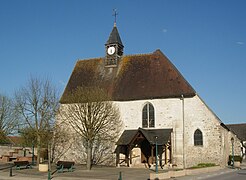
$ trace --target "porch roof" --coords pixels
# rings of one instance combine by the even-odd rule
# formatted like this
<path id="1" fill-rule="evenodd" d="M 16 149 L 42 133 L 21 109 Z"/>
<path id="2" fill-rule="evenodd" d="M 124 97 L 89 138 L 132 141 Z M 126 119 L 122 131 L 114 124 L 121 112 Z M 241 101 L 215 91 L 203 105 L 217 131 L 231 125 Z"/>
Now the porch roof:
<path id="1" fill-rule="evenodd" d="M 161 145 L 168 144 L 166 143 L 170 140 L 172 129 L 148 129 L 138 128 L 140 129 L 130 130 L 125 130 L 122 134 L 118 141 L 117 141 L 116 145 L 129 145 L 134 138 L 138 133 L 141 133 L 151 145 L 154 145 L 156 142 L 156 136 L 157 138 L 157 145 Z"/>

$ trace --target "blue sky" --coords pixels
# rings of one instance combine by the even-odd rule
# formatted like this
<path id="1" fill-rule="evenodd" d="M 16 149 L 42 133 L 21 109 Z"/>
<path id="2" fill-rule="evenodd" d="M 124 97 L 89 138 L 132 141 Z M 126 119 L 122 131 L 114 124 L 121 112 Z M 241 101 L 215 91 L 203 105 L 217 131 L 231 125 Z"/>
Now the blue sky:
<path id="1" fill-rule="evenodd" d="M 116 8 L 119 14 L 117 18 L 117 26 L 123 43 L 125 47 L 124 54 L 135 54 L 150 53 L 159 48 L 170 59 L 206 103 L 224 123 L 246 123 L 246 98 L 244 94 L 246 90 L 246 19 L 246 0 L 140 0 L 109 0 L 105 1 L 99 0 L 84 1 L 80 0 L 0 0 L 0 93 L 5 95 L 12 96 L 15 90 L 26 84 L 30 76 L 47 77 L 51 79 L 58 89 L 62 93 L 77 60 L 104 56 L 105 51 L 104 46 L 113 27 L 114 18 L 111 11 Z"/>

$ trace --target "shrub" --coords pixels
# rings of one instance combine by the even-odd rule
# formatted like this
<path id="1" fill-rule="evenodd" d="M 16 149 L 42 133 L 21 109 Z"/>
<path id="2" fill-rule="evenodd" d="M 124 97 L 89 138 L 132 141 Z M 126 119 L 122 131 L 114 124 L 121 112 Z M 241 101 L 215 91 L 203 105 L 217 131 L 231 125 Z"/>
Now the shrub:
<path id="1" fill-rule="evenodd" d="M 216 166 L 216 164 L 214 163 L 200 163 L 197 165 L 190 168 L 193 169 L 200 168 L 211 167 Z"/>

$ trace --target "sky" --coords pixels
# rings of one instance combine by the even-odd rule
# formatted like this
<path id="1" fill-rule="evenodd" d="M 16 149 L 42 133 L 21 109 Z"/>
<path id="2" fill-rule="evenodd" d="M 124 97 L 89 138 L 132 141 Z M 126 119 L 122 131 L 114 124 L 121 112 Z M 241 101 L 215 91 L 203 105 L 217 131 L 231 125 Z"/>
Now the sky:
<path id="1" fill-rule="evenodd" d="M 105 44 L 113 27 L 114 20 L 113 9 L 117 9 L 117 27 L 124 45 L 124 55 L 153 53 L 158 48 L 167 56 L 210 108 L 225 124 L 238 123 L 246 123 L 246 95 L 246 69 L 246 0 L 138 0 L 42 0 L 0 0 L 0 93 L 12 97 L 15 91 L 26 85 L 31 76 L 50 79 L 62 94 L 77 60 L 100 57 L 105 57 Z"/>

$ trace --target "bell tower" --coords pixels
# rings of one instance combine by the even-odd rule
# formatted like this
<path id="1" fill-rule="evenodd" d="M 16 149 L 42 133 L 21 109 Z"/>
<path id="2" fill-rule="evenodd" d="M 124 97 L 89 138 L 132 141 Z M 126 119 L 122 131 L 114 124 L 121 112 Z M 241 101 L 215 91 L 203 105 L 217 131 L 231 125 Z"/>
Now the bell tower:
<path id="1" fill-rule="evenodd" d="M 110 34 L 109 38 L 106 43 L 105 46 L 106 55 L 105 60 L 105 66 L 116 67 L 117 67 L 118 63 L 118 62 L 120 58 L 123 54 L 123 49 L 124 47 L 119 34 L 118 30 L 116 26 L 116 19 L 117 13 L 115 9 L 114 10 L 114 14 L 113 14 L 115 17 L 114 26 L 111 33 Z"/>

